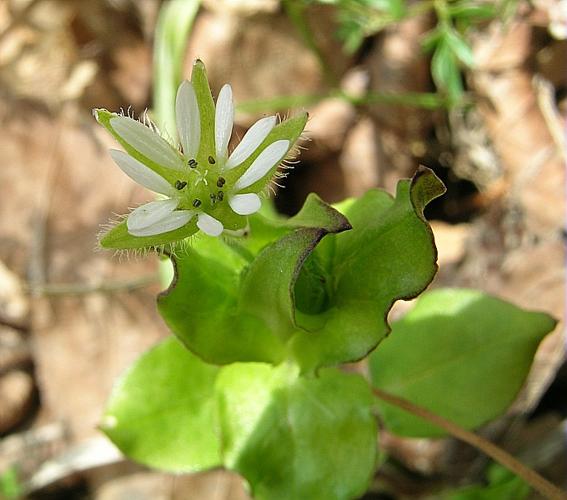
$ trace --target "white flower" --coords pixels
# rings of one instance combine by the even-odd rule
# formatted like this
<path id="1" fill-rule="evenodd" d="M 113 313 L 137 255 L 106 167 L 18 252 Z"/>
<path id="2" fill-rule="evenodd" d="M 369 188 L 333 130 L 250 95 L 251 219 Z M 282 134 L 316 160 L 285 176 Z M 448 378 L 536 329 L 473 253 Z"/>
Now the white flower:
<path id="1" fill-rule="evenodd" d="M 290 140 L 276 140 L 266 146 L 242 173 L 238 169 L 258 150 L 276 124 L 276 116 L 271 116 L 260 119 L 250 128 L 236 148 L 228 155 L 228 145 L 232 134 L 234 115 L 234 109 L 231 86 L 227 84 L 221 89 L 217 101 L 214 120 L 214 151 L 206 151 L 201 138 L 213 131 L 201 130 L 202 122 L 197 95 L 191 82 L 185 80 L 179 88 L 176 100 L 176 119 L 181 151 L 170 144 L 153 129 L 129 117 L 114 114 L 109 121 L 110 126 L 118 137 L 137 152 L 141 161 L 125 152 L 111 149 L 110 154 L 118 166 L 132 179 L 153 192 L 163 195 L 165 199 L 149 202 L 132 211 L 126 221 L 128 233 L 134 236 L 143 237 L 161 234 L 183 227 L 196 217 L 198 229 L 211 236 L 219 236 L 224 230 L 222 219 L 223 205 L 227 204 L 234 213 L 240 216 L 253 214 L 261 208 L 261 199 L 252 187 L 282 161 L 290 148 Z M 220 213 L 218 219 L 212 213 Z"/>

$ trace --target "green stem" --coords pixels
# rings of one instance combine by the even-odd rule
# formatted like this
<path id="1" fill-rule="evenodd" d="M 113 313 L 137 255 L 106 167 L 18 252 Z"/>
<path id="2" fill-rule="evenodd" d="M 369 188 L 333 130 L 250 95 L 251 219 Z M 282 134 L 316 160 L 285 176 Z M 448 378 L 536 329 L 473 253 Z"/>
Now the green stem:
<path id="1" fill-rule="evenodd" d="M 451 17 L 449 12 L 447 8 L 446 0 L 434 0 L 433 5 L 436 15 L 440 23 L 447 26 L 451 26 Z"/>
<path id="2" fill-rule="evenodd" d="M 451 104 L 448 99 L 435 93 L 391 93 L 369 92 L 361 96 L 353 96 L 341 91 L 335 89 L 325 93 L 297 95 L 278 96 L 266 99 L 246 101 L 237 106 L 237 111 L 244 113 L 274 112 L 285 110 L 292 108 L 299 108 L 313 105 L 329 98 L 339 98 L 357 106 L 381 104 L 387 104 L 417 107 L 428 109 L 435 109 L 448 106 Z"/>
<path id="3" fill-rule="evenodd" d="M 481 451 L 520 477 L 541 495 L 550 500 L 567 500 L 567 493 L 563 491 L 536 472 L 523 464 L 506 451 L 480 436 L 466 430 L 454 423 L 432 412 L 409 401 L 373 387 L 373 392 L 378 398 L 403 410 L 427 421 L 446 431 L 454 437 L 463 441 Z"/>
<path id="4" fill-rule="evenodd" d="M 175 139 L 177 135 L 175 123 L 175 99 L 177 88 L 181 81 L 185 51 L 188 37 L 200 4 L 200 0 L 168 0 L 160 9 L 156 28 L 154 44 L 153 73 L 154 83 L 153 96 L 154 116 L 161 129 Z"/>

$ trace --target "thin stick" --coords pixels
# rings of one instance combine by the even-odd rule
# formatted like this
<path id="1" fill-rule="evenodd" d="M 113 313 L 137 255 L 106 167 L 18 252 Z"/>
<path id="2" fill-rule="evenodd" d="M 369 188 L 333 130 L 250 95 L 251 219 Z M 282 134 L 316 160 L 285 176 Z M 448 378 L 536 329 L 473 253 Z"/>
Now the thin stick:
<path id="1" fill-rule="evenodd" d="M 49 296 L 82 295 L 96 293 L 111 293 L 123 291 L 131 291 L 149 286 L 159 282 L 159 276 L 155 274 L 134 279 L 121 281 L 111 281 L 95 283 L 67 283 L 34 285 L 30 285 L 28 288 L 34 295 Z"/>
<path id="2" fill-rule="evenodd" d="M 481 451 L 523 479 L 535 490 L 546 498 L 553 500 L 567 500 L 567 492 L 563 491 L 534 471 L 520 462 L 506 451 L 480 436 L 466 430 L 452 422 L 434 413 L 407 400 L 373 387 L 374 394 L 380 399 L 421 418 L 446 431 L 453 436 L 465 442 Z"/>

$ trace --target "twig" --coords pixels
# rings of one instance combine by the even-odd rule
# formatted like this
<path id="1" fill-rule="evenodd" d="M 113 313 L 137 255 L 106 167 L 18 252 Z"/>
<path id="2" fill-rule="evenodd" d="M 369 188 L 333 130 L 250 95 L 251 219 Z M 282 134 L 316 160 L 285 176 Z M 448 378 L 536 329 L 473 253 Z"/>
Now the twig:
<path id="1" fill-rule="evenodd" d="M 35 295 L 51 296 L 82 295 L 94 293 L 111 293 L 121 291 L 130 291 L 146 287 L 159 282 L 159 277 L 156 273 L 151 275 L 129 280 L 115 281 L 111 281 L 95 283 L 68 283 L 50 284 L 28 285 L 26 289 Z"/>
<path id="2" fill-rule="evenodd" d="M 558 488 L 535 471 L 527 467 L 506 451 L 480 436 L 466 430 L 454 423 L 436 414 L 407 400 L 373 387 L 373 392 L 378 398 L 425 420 L 446 431 L 453 436 L 481 451 L 523 479 L 534 489 L 546 498 L 553 500 L 567 500 L 567 493 Z"/>

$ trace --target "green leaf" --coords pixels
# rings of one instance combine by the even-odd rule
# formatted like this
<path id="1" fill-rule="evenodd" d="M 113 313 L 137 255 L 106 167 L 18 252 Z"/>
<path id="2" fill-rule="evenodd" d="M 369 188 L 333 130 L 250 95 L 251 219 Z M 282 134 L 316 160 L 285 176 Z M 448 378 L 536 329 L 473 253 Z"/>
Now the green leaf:
<path id="1" fill-rule="evenodd" d="M 492 2 L 489 2 L 477 4 L 473 3 L 469 0 L 464 0 L 466 1 L 455 2 L 448 5 L 447 10 L 450 16 L 460 20 L 473 21 L 478 21 L 491 18 L 496 17 L 497 13 L 496 3 Z"/>
<path id="2" fill-rule="evenodd" d="M 175 338 L 170 337 L 143 355 L 123 376 L 115 387 L 108 403 L 101 427 L 110 439 L 129 457 L 145 465 L 173 472 L 187 472 L 204 470 L 221 465 L 220 446 L 215 417 L 215 402 L 213 389 L 219 368 L 204 363 L 183 348 Z"/>
<path id="3" fill-rule="evenodd" d="M 425 33 L 421 41 L 421 46 L 424 52 L 428 53 L 433 51 L 436 46 L 442 38 L 444 34 L 444 31 L 441 26 L 438 26 Z"/>
<path id="4" fill-rule="evenodd" d="M 225 251 L 219 248 L 215 256 L 204 255 L 195 248 L 189 248 L 184 252 L 172 257 L 175 274 L 174 280 L 170 288 L 158 297 L 158 310 L 171 330 L 189 349 L 207 362 L 221 364 L 237 361 L 264 361 L 276 363 L 282 360 L 284 355 L 282 342 L 259 318 L 246 314 L 238 314 L 238 285 L 240 280 L 238 268 L 242 269 L 247 262 L 234 251 L 232 258 L 241 260 L 236 269 L 224 257 L 229 250 L 228 246 Z"/>
<path id="5" fill-rule="evenodd" d="M 453 30 L 446 31 L 446 42 L 451 50 L 454 54 L 466 67 L 471 68 L 474 66 L 474 56 L 471 48 L 468 44 L 463 38 L 460 34 Z"/>
<path id="6" fill-rule="evenodd" d="M 441 496 L 442 500 L 523 500 L 529 497 L 530 493 L 530 488 L 523 479 L 515 475 L 503 467 L 497 464 L 492 464 L 488 471 L 489 485 L 473 485 L 446 492 Z"/>
<path id="7" fill-rule="evenodd" d="M 285 343 L 294 330 L 293 291 L 298 274 L 304 261 L 321 239 L 328 233 L 342 231 L 350 227 L 344 217 L 312 194 L 297 216 L 283 223 L 283 227 L 294 228 L 284 236 L 264 247 L 252 262 L 248 263 L 245 245 L 228 246 L 204 249 L 198 244 L 172 258 L 176 271 L 176 277 L 170 288 L 158 298 L 158 308 L 166 323 L 187 347 L 208 362 L 222 364 L 238 361 L 261 361 L 279 364 L 286 354 Z"/>
<path id="8" fill-rule="evenodd" d="M 463 93 L 463 86 L 460 71 L 454 54 L 446 40 L 445 36 L 438 41 L 431 63 L 431 70 L 433 79 L 438 89 L 446 92 L 450 98 L 456 100 L 461 98 Z"/>
<path id="9" fill-rule="evenodd" d="M 412 180 L 400 181 L 395 199 L 383 191 L 371 190 L 358 200 L 349 200 L 337 207 L 346 215 L 353 227 L 351 231 L 327 237 L 319 246 L 315 253 L 323 269 L 334 278 L 329 290 L 329 308 L 321 314 L 311 315 L 296 311 L 296 322 L 304 329 L 297 332 L 291 341 L 292 352 L 304 370 L 362 359 L 387 335 L 389 328 L 386 322 L 387 314 L 395 300 L 416 297 L 430 283 L 437 269 L 436 262 L 437 255 L 431 230 L 423 216 L 423 209 L 426 204 L 444 192 L 444 186 L 429 169 L 421 168 Z"/>
<path id="10" fill-rule="evenodd" d="M 383 390 L 406 399 L 456 423 L 464 428 L 473 429 L 503 414 L 512 402 L 525 381 L 539 343 L 555 326 L 555 321 L 548 314 L 527 311 L 478 291 L 462 289 L 441 289 L 424 294 L 406 316 L 393 324 L 391 336 L 370 356 L 370 367 L 373 384 Z M 378 404 L 385 424 L 390 431 L 403 436 L 421 437 L 442 436 L 444 432 L 430 423 L 379 400 Z"/>
<path id="11" fill-rule="evenodd" d="M 294 312 L 294 287 L 304 262 L 324 236 L 330 233 L 337 233 L 350 229 L 350 225 L 345 217 L 321 200 L 315 195 L 311 193 L 301 211 L 287 222 L 287 226 L 299 228 L 268 246 L 256 257 L 243 278 L 239 295 L 239 310 L 263 319 L 270 329 L 285 340 L 290 336 L 292 327 L 295 323 Z"/>
<path id="12" fill-rule="evenodd" d="M 234 364 L 222 369 L 217 382 L 217 392 L 225 466 L 242 474 L 250 485 L 254 498 L 274 500 L 296 498 L 306 498 L 315 500 L 344 499 L 355 498 L 364 493 L 372 476 L 376 461 L 376 423 L 371 411 L 372 397 L 367 383 L 362 377 L 333 370 L 322 370 L 318 378 L 298 377 L 297 369 L 285 364 L 275 368 L 262 364 Z"/>

